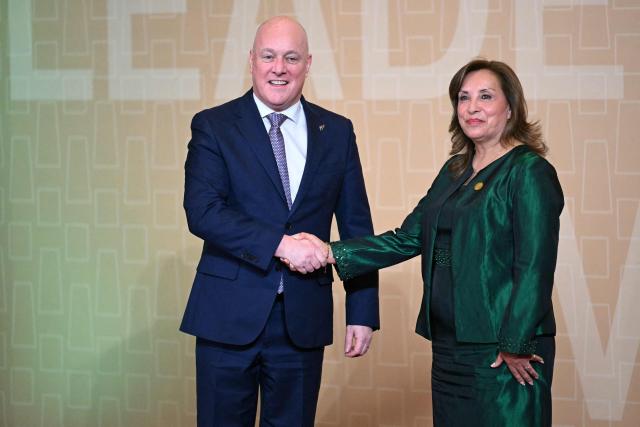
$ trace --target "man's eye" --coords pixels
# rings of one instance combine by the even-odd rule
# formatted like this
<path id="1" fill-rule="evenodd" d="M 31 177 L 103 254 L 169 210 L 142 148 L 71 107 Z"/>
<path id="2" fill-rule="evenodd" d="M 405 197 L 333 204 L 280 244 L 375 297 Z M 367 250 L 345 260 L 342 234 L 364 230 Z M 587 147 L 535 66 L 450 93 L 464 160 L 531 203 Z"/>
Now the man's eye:
<path id="1" fill-rule="evenodd" d="M 289 56 L 285 58 L 288 63 L 297 63 L 299 60 L 299 58 L 295 56 Z"/>
<path id="2" fill-rule="evenodd" d="M 268 62 L 272 61 L 273 59 L 273 55 L 262 55 L 261 57 L 263 61 Z"/>

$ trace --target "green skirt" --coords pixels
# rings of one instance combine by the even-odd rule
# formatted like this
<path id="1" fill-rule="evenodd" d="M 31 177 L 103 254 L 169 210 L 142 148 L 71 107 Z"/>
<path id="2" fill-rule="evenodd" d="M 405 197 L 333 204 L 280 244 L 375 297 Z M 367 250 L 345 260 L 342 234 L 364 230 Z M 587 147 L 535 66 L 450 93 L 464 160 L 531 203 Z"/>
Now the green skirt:
<path id="1" fill-rule="evenodd" d="M 431 320 L 433 340 L 432 387 L 433 418 L 435 427 L 481 426 L 492 427 L 510 426 L 517 427 L 536 426 L 551 426 L 551 386 L 555 353 L 555 341 L 553 336 L 538 336 L 536 353 L 543 358 L 545 364 L 533 363 L 532 365 L 539 375 L 533 386 L 528 385 L 522 386 L 515 380 L 504 362 L 499 368 L 490 368 L 498 353 L 496 343 L 483 344 L 471 343 L 460 343 L 455 340 L 455 329 L 451 272 L 450 267 L 435 265 L 432 285 Z"/>

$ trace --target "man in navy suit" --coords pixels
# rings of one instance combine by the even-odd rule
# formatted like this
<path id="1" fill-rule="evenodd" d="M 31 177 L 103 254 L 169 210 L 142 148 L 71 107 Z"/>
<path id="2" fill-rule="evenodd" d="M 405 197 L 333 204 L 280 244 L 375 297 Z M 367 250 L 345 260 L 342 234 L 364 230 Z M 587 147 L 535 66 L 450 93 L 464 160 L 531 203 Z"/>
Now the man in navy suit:
<path id="1" fill-rule="evenodd" d="M 259 25 L 249 57 L 253 86 L 244 96 L 196 114 L 191 125 L 192 134 L 185 166 L 185 208 L 190 231 L 205 242 L 180 330 L 196 336 L 197 405 L 199 426 L 254 426 L 259 392 L 261 397 L 260 426 L 313 426 L 319 390 L 324 346 L 332 343 L 332 266 L 312 271 L 326 264 L 327 249 L 290 236 L 304 230 L 328 241 L 334 213 L 342 239 L 370 235 L 373 229 L 352 123 L 347 119 L 306 101 L 301 94 L 312 61 L 304 28 L 292 18 L 275 17 Z M 352 358 L 366 353 L 374 330 L 379 328 L 377 273 L 346 282 L 346 318 L 345 355 Z M 280 260 L 285 258 L 300 272 L 292 272 Z"/>

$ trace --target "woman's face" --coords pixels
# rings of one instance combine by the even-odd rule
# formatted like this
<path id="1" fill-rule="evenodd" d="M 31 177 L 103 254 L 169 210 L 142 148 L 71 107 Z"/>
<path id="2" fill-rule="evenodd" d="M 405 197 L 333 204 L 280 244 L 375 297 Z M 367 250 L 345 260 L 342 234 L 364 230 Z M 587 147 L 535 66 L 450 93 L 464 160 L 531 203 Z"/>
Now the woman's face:
<path id="1" fill-rule="evenodd" d="M 511 115 L 511 111 L 507 100 L 502 90 L 498 79 L 494 73 L 485 69 L 470 72 L 465 78 L 458 94 L 457 117 L 463 131 L 475 144 L 492 143 L 499 142 L 507 122 Z"/>

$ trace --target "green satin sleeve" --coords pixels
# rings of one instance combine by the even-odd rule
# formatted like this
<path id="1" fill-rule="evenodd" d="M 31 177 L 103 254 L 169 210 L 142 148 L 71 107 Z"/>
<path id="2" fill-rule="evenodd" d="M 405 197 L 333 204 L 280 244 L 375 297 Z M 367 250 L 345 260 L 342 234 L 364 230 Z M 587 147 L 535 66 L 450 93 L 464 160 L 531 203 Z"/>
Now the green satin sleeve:
<path id="1" fill-rule="evenodd" d="M 499 333 L 499 351 L 520 354 L 531 354 L 535 352 L 535 338 L 536 328 L 552 309 L 552 290 L 557 254 L 560 221 L 559 217 L 564 204 L 563 194 L 554 168 L 543 158 L 536 156 L 530 158 L 524 165 L 513 191 L 513 228 L 514 248 L 513 287 L 505 315 Z"/>
<path id="2" fill-rule="evenodd" d="M 405 219 L 400 228 L 377 235 L 334 242 L 330 244 L 336 263 L 336 269 L 340 277 L 344 281 L 360 275 L 396 264 L 421 254 L 422 244 L 422 228 L 423 206 L 428 196 L 423 197 L 415 208 Z"/>

